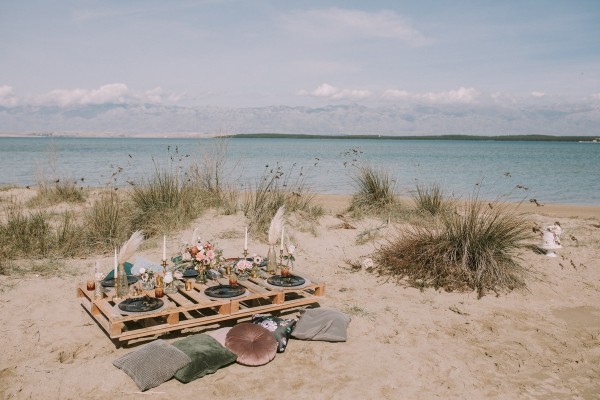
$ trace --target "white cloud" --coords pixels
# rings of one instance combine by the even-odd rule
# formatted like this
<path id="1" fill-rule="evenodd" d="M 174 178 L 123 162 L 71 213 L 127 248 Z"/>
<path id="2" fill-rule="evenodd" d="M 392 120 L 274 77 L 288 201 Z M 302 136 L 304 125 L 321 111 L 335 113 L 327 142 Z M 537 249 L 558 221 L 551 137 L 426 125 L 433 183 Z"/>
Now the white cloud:
<path id="1" fill-rule="evenodd" d="M 57 89 L 35 97 L 32 102 L 38 105 L 56 105 L 64 107 L 79 105 L 116 104 L 144 103 L 159 104 L 167 102 L 172 103 L 179 101 L 182 97 L 182 95 L 164 91 L 161 87 L 156 87 L 141 93 L 132 92 L 124 83 L 113 83 L 104 85 L 96 89 Z"/>
<path id="2" fill-rule="evenodd" d="M 479 93 L 476 89 L 472 88 L 468 88 L 460 87 L 459 89 L 455 90 L 434 93 L 430 92 L 416 96 L 424 100 L 435 103 L 473 103 L 479 95 Z"/>
<path id="3" fill-rule="evenodd" d="M 543 92 L 538 91 L 534 91 L 532 92 L 531 93 L 531 94 L 533 97 L 540 98 L 545 96 L 546 94 Z"/>
<path id="4" fill-rule="evenodd" d="M 385 90 L 381 95 L 382 99 L 391 101 L 398 100 L 406 100 L 415 102 L 424 101 L 434 103 L 443 103 L 447 104 L 454 103 L 472 103 L 476 101 L 480 95 L 479 91 L 473 88 L 468 88 L 460 87 L 459 89 L 455 90 L 439 92 L 415 93 L 411 93 L 405 90 L 391 89 Z"/>
<path id="5" fill-rule="evenodd" d="M 129 91 L 128 87 L 124 84 L 120 83 L 102 85 L 100 88 L 92 90 L 86 89 L 58 89 L 37 97 L 36 103 L 45 104 L 54 104 L 64 107 L 74 105 L 103 104 L 108 103 L 126 103 Z"/>
<path id="6" fill-rule="evenodd" d="M 360 38 L 372 38 L 400 40 L 414 46 L 424 45 L 429 42 L 424 35 L 415 29 L 400 15 L 393 11 L 384 10 L 376 12 L 369 12 L 358 10 L 334 8 L 318 10 L 300 10 L 283 17 L 282 21 L 287 29 L 299 32 L 304 36 L 315 37 L 322 39 L 345 40 Z"/>
<path id="7" fill-rule="evenodd" d="M 296 94 L 305 96 L 307 95 L 315 97 L 326 98 L 334 100 L 350 100 L 355 101 L 367 99 L 373 95 L 369 90 L 355 89 L 340 89 L 325 83 L 322 84 L 312 91 L 301 90 Z"/>
<path id="8" fill-rule="evenodd" d="M 382 95 L 383 98 L 392 100 L 397 99 L 407 99 L 411 97 L 410 93 L 407 91 L 403 90 L 391 89 L 386 89 Z"/>
<path id="9" fill-rule="evenodd" d="M 600 100 L 600 93 L 595 93 L 597 94 L 593 94 L 592 93 L 591 98 L 595 100 Z"/>
<path id="10" fill-rule="evenodd" d="M 5 85 L 4 86 L 0 86 L 0 106 L 11 107 L 13 107 L 17 105 L 18 101 L 15 95 L 12 87 Z"/>

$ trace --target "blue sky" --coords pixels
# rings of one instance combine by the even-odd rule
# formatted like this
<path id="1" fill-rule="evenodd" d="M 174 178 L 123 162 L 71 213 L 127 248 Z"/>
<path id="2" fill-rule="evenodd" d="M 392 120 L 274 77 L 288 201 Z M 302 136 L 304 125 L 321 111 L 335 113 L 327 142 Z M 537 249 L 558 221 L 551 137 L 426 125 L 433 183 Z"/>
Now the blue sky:
<path id="1" fill-rule="evenodd" d="M 15 0 L 0 2 L 0 107 L 51 106 L 59 108 L 109 104 L 148 104 L 175 107 L 219 106 L 231 108 L 281 106 L 319 107 L 349 104 L 370 107 L 414 107 L 428 105 L 443 107 L 499 107 L 587 107 L 595 123 L 600 102 L 600 2 L 596 1 L 326 1 L 236 1 L 232 0 L 172 1 L 43 1 Z"/>

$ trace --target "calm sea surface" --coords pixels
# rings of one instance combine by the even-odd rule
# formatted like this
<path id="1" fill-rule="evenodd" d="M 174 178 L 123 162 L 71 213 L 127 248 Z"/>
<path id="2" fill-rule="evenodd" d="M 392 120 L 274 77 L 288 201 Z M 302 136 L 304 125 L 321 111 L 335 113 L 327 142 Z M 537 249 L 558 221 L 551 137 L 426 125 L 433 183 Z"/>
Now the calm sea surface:
<path id="1" fill-rule="evenodd" d="M 396 189 L 400 194 L 408 195 L 417 184 L 440 183 L 447 193 L 464 197 L 479 188 L 481 197 L 492 199 L 502 196 L 514 200 L 535 198 L 540 202 L 600 205 L 600 144 L 561 142 L 430 141 L 426 140 L 285 139 L 230 139 L 225 142 L 227 147 L 227 163 L 224 169 L 228 179 L 242 185 L 254 184 L 267 171 L 279 164 L 286 175 L 293 181 L 302 173 L 305 181 L 316 193 L 351 194 L 354 190 L 352 176 L 358 163 L 363 162 L 388 170 L 396 182 Z M 83 180 L 83 185 L 96 186 L 114 185 L 126 186 L 128 182 L 151 176 L 156 164 L 168 167 L 187 166 L 191 162 L 201 161 L 205 153 L 214 154 L 216 139 L 173 139 L 161 138 L 145 139 L 123 138 L 0 138 L 0 185 L 34 185 L 42 179 L 65 178 Z"/>

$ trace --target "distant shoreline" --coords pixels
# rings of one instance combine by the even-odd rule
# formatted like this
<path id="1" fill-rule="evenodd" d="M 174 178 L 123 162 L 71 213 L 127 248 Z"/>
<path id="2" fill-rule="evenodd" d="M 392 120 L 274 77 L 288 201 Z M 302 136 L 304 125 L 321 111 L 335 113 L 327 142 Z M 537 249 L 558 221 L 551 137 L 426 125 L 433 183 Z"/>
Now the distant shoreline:
<path id="1" fill-rule="evenodd" d="M 169 133 L 147 134 L 123 134 L 109 133 L 53 132 L 51 133 L 0 133 L 0 138 L 109 138 L 116 139 L 120 138 L 127 139 L 200 139 L 221 138 L 244 139 L 325 139 L 348 140 L 446 140 L 451 141 L 455 140 L 468 141 L 515 141 L 564 142 L 580 142 L 593 143 L 600 142 L 600 138 L 596 136 L 563 136 L 541 135 L 497 135 L 493 136 L 475 135 L 424 135 L 420 136 L 372 135 L 333 135 L 299 134 L 269 133 L 251 133 L 223 135 L 200 133 Z"/>

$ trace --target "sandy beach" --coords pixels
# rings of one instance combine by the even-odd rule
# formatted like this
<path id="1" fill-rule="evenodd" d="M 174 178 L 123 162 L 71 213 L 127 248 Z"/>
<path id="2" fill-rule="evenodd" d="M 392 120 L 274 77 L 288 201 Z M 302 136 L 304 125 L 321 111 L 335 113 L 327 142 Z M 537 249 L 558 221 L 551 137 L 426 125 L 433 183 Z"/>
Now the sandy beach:
<path id="1" fill-rule="evenodd" d="M 533 272 L 527 290 L 487 295 L 478 300 L 476 292 L 456 293 L 406 287 L 386 278 L 349 265 L 371 254 L 387 237 L 394 237 L 403 226 L 392 224 L 380 230 L 378 239 L 364 244 L 355 243 L 359 233 L 381 225 L 381 220 L 367 218 L 351 222 L 356 229 L 344 229 L 336 214 L 348 206 L 349 196 L 317 196 L 326 213 L 312 231 L 285 227 L 297 249 L 296 273 L 326 283 L 326 294 L 319 304 L 351 315 L 347 342 L 339 343 L 291 340 L 285 353 L 279 354 L 269 364 L 255 368 L 234 364 L 185 385 L 173 379 L 142 394 L 127 375 L 112 365 L 112 361 L 137 347 L 117 347 L 80 305 L 75 295 L 76 284 L 85 280 L 96 260 L 107 273 L 112 263 L 111 255 L 89 254 L 88 258 L 67 261 L 67 270 L 55 277 L 0 275 L 0 342 L 6 354 L 0 359 L 0 399 L 135 399 L 139 398 L 166 399 L 208 398 L 217 399 L 486 399 L 600 399 L 600 207 L 523 204 L 523 211 L 529 213 L 533 222 L 542 226 L 559 221 L 565 233 L 556 259 L 527 250 L 521 254 L 523 264 Z M 227 256 L 239 256 L 242 250 L 244 217 L 241 213 L 226 216 L 209 209 L 197 223 L 168 237 L 168 248 L 173 251 L 198 226 L 204 239 L 217 241 Z M 154 238 L 138 252 L 139 256 L 157 263 L 161 257 L 161 246 Z M 266 255 L 267 245 L 250 238 L 249 252 Z M 163 337 L 170 342 L 186 335 L 176 334 Z"/>

